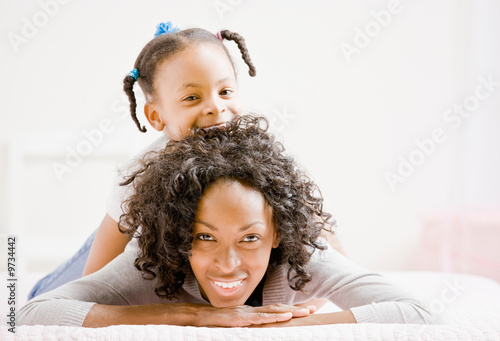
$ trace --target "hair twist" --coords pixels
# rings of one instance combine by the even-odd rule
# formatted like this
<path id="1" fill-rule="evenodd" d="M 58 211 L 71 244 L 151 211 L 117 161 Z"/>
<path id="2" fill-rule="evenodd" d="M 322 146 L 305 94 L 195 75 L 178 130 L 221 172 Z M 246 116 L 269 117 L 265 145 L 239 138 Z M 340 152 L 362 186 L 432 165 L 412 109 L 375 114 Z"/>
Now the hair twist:
<path id="1" fill-rule="evenodd" d="M 245 42 L 244 38 L 240 35 L 238 33 L 227 30 L 221 30 L 220 33 L 222 38 L 234 41 L 237 45 L 241 53 L 243 59 L 249 68 L 249 74 L 252 78 L 256 76 L 256 69 L 252 62 L 247 48 Z"/>
<path id="2" fill-rule="evenodd" d="M 147 130 L 144 125 L 141 127 L 140 123 L 137 118 L 136 113 L 136 108 L 137 106 L 135 94 L 133 90 L 133 87 L 136 80 L 135 80 L 133 76 L 128 75 L 124 78 L 123 82 L 124 84 L 123 89 L 126 94 L 128 97 L 130 105 L 130 110 L 131 116 L 136 125 L 141 132 L 145 133 Z"/>

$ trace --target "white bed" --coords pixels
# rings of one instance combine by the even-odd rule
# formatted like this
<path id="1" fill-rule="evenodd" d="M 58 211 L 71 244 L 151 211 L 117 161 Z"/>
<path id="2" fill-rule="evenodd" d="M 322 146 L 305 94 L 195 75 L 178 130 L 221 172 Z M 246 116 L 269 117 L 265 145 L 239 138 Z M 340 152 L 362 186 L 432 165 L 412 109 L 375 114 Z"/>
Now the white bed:
<path id="1" fill-rule="evenodd" d="M 444 323 L 437 325 L 371 324 L 349 325 L 337 325 L 278 328 L 206 328 L 167 326 L 116 326 L 98 329 L 48 326 L 16 326 L 16 334 L 9 333 L 4 321 L 0 329 L 0 340 L 161 340 L 274 340 L 278 341 L 303 340 L 472 340 L 500 340 L 500 286 L 498 282 L 484 277 L 461 274 L 433 272 L 387 272 L 386 275 L 395 281 L 416 291 L 430 303 L 431 308 L 442 317 Z M 27 300 L 22 297 L 28 291 L 32 281 L 36 280 L 38 276 L 26 275 L 20 277 L 19 307 Z M 318 313 L 336 310 L 335 306 L 327 304 Z M 2 321 L 6 315 L 2 308 Z"/>

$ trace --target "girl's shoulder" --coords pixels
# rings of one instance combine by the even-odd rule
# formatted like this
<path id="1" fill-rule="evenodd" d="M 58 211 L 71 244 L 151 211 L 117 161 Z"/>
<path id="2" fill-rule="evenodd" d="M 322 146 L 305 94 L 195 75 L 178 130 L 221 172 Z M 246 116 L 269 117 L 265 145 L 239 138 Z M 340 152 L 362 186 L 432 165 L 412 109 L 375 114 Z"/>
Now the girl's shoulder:
<path id="1" fill-rule="evenodd" d="M 144 148 L 143 148 L 133 157 L 131 161 L 134 162 L 141 159 L 148 153 L 152 151 L 158 151 L 165 147 L 168 141 L 169 141 L 168 137 L 164 134 L 162 133 L 161 135 L 148 145 Z"/>
<path id="2" fill-rule="evenodd" d="M 148 145 L 137 152 L 132 158 L 125 162 L 124 166 L 120 167 L 119 177 L 128 174 L 136 169 L 140 165 L 140 161 L 144 159 L 145 155 L 146 157 L 148 153 L 158 151 L 165 147 L 169 140 L 167 136 L 162 133 L 159 137 L 154 140 Z"/>
<path id="3" fill-rule="evenodd" d="M 120 217 L 124 212 L 121 204 L 133 193 L 133 189 L 131 185 L 123 186 L 119 185 L 125 180 L 125 178 L 140 166 L 140 159 L 141 161 L 148 152 L 159 150 L 167 145 L 168 139 L 164 133 L 160 136 L 144 148 L 143 148 L 122 166 L 118 169 L 111 189 L 106 200 L 106 208 L 107 212 L 115 221 L 119 221 Z"/>

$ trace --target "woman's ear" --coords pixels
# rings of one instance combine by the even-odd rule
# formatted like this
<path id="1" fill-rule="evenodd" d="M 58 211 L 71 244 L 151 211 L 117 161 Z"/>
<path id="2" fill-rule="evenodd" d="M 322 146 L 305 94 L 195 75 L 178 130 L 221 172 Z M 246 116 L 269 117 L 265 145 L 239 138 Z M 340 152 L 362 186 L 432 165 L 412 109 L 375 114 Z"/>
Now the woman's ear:
<path id="1" fill-rule="evenodd" d="M 164 127 L 164 125 L 158 112 L 155 107 L 154 103 L 148 102 L 147 101 L 144 107 L 144 112 L 147 119 L 150 124 L 154 129 L 158 131 L 162 131 Z"/>
<path id="2" fill-rule="evenodd" d="M 273 248 L 277 248 L 279 246 L 280 240 L 279 231 L 278 233 L 277 228 L 274 234 L 274 238 L 272 246 Z"/>

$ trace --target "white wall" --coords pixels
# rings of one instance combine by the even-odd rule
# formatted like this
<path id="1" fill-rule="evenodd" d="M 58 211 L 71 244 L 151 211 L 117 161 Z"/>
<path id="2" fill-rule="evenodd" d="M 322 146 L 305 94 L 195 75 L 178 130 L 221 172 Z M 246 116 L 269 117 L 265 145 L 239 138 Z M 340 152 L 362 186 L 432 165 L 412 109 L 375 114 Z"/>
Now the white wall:
<path id="1" fill-rule="evenodd" d="M 51 0 L 17 2 L 2 0 L 0 4 L 2 90 L 0 136 L 0 233 L 18 235 L 21 266 L 29 270 L 47 271 L 72 254 L 97 226 L 104 215 L 104 202 L 117 164 L 156 137 L 156 131 L 141 135 L 128 117 L 127 103 L 121 92 L 122 77 L 131 69 L 139 51 L 152 36 L 158 22 L 169 19 L 182 28 L 197 26 L 214 31 L 225 28 L 237 31 L 245 37 L 259 75 L 251 80 L 235 48 L 231 46 L 239 72 L 239 80 L 247 110 L 268 114 L 272 118 L 273 129 L 321 187 L 329 210 L 335 213 L 341 238 L 351 258 L 362 265 L 378 270 L 408 269 L 413 267 L 420 224 L 418 216 L 423 211 L 465 205 L 500 205 L 499 109 L 500 93 L 497 85 L 487 100 L 480 100 L 478 109 L 455 129 L 443 117 L 444 113 L 474 94 L 480 76 L 500 81 L 500 52 L 498 43 L 500 4 L 493 0 L 479 2 L 446 0 L 399 1 L 253 1 L 235 0 L 199 1 L 68 1 L 64 4 Z M 391 188 L 384 175 L 388 172 L 397 173 L 401 158 L 418 157 L 418 148 L 414 141 L 428 139 L 435 129 L 440 129 L 447 140 L 438 144 L 412 173 Z M 96 129 L 105 124 L 108 130 L 83 159 L 58 179 L 51 162 L 64 162 L 69 150 L 88 140 L 85 133 Z M 343 44 L 355 46 L 354 39 L 366 28 L 373 37 L 348 60 L 341 50 Z M 377 25 L 373 13 L 394 10 L 384 26 Z M 31 23 L 40 27 L 30 30 Z"/>

